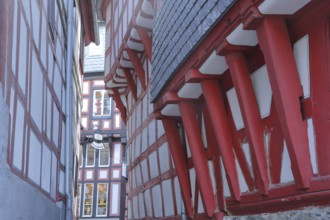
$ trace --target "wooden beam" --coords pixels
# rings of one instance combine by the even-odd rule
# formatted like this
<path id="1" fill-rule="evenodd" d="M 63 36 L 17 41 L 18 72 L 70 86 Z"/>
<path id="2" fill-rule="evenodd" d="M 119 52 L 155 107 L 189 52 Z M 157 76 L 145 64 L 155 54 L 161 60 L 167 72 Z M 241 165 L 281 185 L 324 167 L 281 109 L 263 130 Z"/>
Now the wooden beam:
<path id="1" fill-rule="evenodd" d="M 136 27 L 137 31 L 144 46 L 144 50 L 150 62 L 151 62 L 152 58 L 152 42 L 151 37 L 150 37 L 148 32 L 147 31 L 142 29 L 138 27 Z"/>
<path id="2" fill-rule="evenodd" d="M 136 73 L 144 90 L 146 90 L 145 72 L 143 67 L 137 55 L 137 53 L 128 47 L 126 47 L 126 50 L 129 56 L 134 67 Z"/>
<path id="3" fill-rule="evenodd" d="M 252 154 L 255 159 L 256 165 L 256 173 L 255 175 L 257 186 L 261 193 L 267 195 L 269 187 L 268 171 L 266 155 L 264 143 L 262 123 L 257 101 L 254 91 L 250 75 L 244 56 L 241 52 L 230 52 L 225 55 L 226 61 L 229 67 L 231 76 L 236 90 L 241 111 L 249 143 L 249 146 Z"/>
<path id="4" fill-rule="evenodd" d="M 127 82 L 128 85 L 132 93 L 135 100 L 137 100 L 137 90 L 134 80 L 130 71 L 130 70 L 126 68 L 122 68 L 123 71 L 125 75 Z"/>
<path id="5" fill-rule="evenodd" d="M 113 88 L 112 91 L 113 91 L 113 95 L 112 96 L 115 102 L 117 107 L 119 110 L 121 114 L 121 116 L 125 124 L 126 124 L 127 117 L 126 116 L 126 108 L 122 102 L 121 97 L 120 99 L 120 95 L 118 91 L 118 88 Z"/>
<path id="6" fill-rule="evenodd" d="M 179 105 L 180 111 L 182 118 L 186 135 L 188 141 L 197 178 L 200 186 L 200 190 L 205 210 L 208 216 L 210 217 L 215 213 L 216 205 L 209 171 L 201 136 L 201 131 L 196 117 L 196 113 L 193 104 L 190 102 L 180 102 Z"/>
<path id="7" fill-rule="evenodd" d="M 176 120 L 170 119 L 162 119 L 162 121 L 167 138 L 171 154 L 175 167 L 180 185 L 181 190 L 184 204 L 185 204 L 185 208 L 187 213 L 190 218 L 193 218 L 193 213 L 191 200 L 190 193 L 190 189 L 189 176 L 187 162 L 187 157 L 184 151 L 181 141 L 177 126 Z"/>
<path id="8" fill-rule="evenodd" d="M 287 146 L 291 162 L 292 169 L 297 188 L 308 188 L 310 184 L 310 180 L 312 176 L 312 169 L 309 151 L 307 129 L 307 123 L 302 118 L 300 99 L 303 95 L 302 90 L 289 36 L 283 17 L 267 16 L 256 26 L 256 29 L 260 47 L 263 52 L 268 72 L 274 100 L 278 114 L 280 123 Z"/>
<path id="9" fill-rule="evenodd" d="M 235 156 L 233 150 L 232 136 L 230 130 L 228 118 L 222 97 L 222 92 L 220 88 L 219 84 L 217 80 L 203 80 L 201 83 L 204 97 L 207 105 L 210 116 L 212 119 L 212 123 L 213 129 L 216 133 L 216 137 L 217 143 L 226 172 L 228 183 L 230 187 L 231 191 L 233 197 L 238 201 L 240 200 L 240 190 L 237 173 L 235 161 Z"/>

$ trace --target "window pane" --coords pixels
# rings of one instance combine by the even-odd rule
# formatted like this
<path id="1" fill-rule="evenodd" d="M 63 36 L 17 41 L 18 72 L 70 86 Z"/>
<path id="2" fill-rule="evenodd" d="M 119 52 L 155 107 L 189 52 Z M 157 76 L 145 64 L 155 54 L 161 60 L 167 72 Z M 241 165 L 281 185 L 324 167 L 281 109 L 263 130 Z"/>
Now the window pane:
<path id="1" fill-rule="evenodd" d="M 98 197 L 97 210 L 97 216 L 106 216 L 107 214 L 107 206 L 108 196 L 107 198 L 108 192 L 108 185 L 104 183 L 105 184 L 98 184 L 98 194 L 97 199 Z"/>
<path id="2" fill-rule="evenodd" d="M 102 91 L 94 91 L 93 109 L 93 113 L 95 116 L 99 116 L 102 115 Z"/>
<path id="3" fill-rule="evenodd" d="M 93 200 L 93 184 L 85 184 L 84 193 L 84 208 L 83 215 L 86 216 L 92 216 Z"/>
<path id="4" fill-rule="evenodd" d="M 109 162 L 110 154 L 109 144 L 108 143 L 104 143 L 104 148 L 99 150 L 99 166 L 109 166 Z"/>
<path id="5" fill-rule="evenodd" d="M 87 155 L 86 166 L 94 166 L 95 154 L 95 150 L 92 146 L 88 145 L 87 148 Z"/>
<path id="6" fill-rule="evenodd" d="M 111 101 L 107 94 L 104 94 L 105 98 L 104 96 L 104 104 L 103 111 L 103 115 L 110 115 Z"/>

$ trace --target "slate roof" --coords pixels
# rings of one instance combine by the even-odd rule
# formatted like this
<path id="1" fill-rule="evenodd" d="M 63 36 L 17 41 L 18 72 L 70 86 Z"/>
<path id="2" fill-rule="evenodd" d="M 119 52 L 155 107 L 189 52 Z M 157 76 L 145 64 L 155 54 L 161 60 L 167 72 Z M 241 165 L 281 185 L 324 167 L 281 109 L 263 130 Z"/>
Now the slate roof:
<path id="1" fill-rule="evenodd" d="M 154 21 L 153 36 L 153 47 L 152 45 L 153 55 L 152 63 L 153 69 L 151 79 L 151 98 L 153 102 L 169 81 L 176 71 L 194 49 L 233 4 L 236 0 L 164 0 L 160 11 Z"/>
<path id="2" fill-rule="evenodd" d="M 105 45 L 105 27 L 103 26 L 99 26 L 99 29 L 100 43 L 98 46 L 94 43 L 90 43 L 86 48 L 85 46 L 84 71 L 85 73 L 96 72 L 104 72 L 104 65 Z"/>

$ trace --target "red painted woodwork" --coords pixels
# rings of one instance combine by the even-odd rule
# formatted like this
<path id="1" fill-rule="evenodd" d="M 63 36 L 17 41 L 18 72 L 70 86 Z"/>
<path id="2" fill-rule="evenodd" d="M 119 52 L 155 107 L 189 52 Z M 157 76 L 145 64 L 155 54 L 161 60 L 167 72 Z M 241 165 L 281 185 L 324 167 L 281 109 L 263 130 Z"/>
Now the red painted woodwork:
<path id="1" fill-rule="evenodd" d="M 219 149 L 226 173 L 229 187 L 234 198 L 238 201 L 240 200 L 240 189 L 238 180 L 236 167 L 235 160 L 235 156 L 233 150 L 233 145 L 226 112 L 222 98 L 222 93 L 218 81 L 214 80 L 203 80 L 201 83 L 204 97 L 207 105 L 210 116 L 212 119 L 213 130 L 216 131 L 216 135 L 217 145 Z"/>
<path id="2" fill-rule="evenodd" d="M 329 133 L 330 129 L 330 90 L 330 68 L 329 64 L 330 56 L 330 26 L 329 17 L 319 22 L 313 23 L 310 33 L 310 54 L 313 54 L 310 57 L 311 89 L 313 108 L 313 122 L 316 135 L 316 147 L 318 159 L 317 160 L 318 170 L 320 175 L 330 175 L 330 165 L 329 161 L 330 155 L 330 137 Z"/>
<path id="3" fill-rule="evenodd" d="M 212 189 L 212 185 L 204 150 L 202 141 L 200 128 L 196 117 L 196 113 L 193 104 L 189 102 L 180 102 L 179 105 L 180 110 L 184 126 L 191 152 L 192 158 L 194 165 L 197 177 L 198 182 L 201 187 L 200 188 L 201 194 L 205 209 L 207 213 L 211 218 L 215 210 L 216 206 L 214 198 L 214 194 Z"/>
<path id="4" fill-rule="evenodd" d="M 216 185 L 216 193 L 217 203 L 220 210 L 225 210 L 225 204 L 223 192 L 222 173 L 220 167 L 221 169 L 220 157 L 220 153 L 217 146 L 216 136 L 215 132 L 212 127 L 212 120 L 209 114 L 207 107 L 205 103 L 203 103 L 203 109 L 202 109 L 204 121 L 205 130 L 207 142 L 207 149 L 210 149 L 212 156 L 214 170 Z"/>
<path id="5" fill-rule="evenodd" d="M 187 158 L 184 152 L 177 126 L 177 122 L 175 120 L 171 119 L 163 119 L 162 121 L 168 141 L 169 147 L 174 164 L 175 165 L 178 178 L 181 188 L 182 195 L 185 206 L 189 217 L 193 218 L 193 213 L 191 200 L 190 193 L 190 184 L 187 163 Z"/>
<path id="6" fill-rule="evenodd" d="M 94 27 L 93 20 L 92 10 L 91 1 L 79 1 L 80 9 L 81 7 L 81 13 L 85 16 L 82 16 L 82 18 L 85 36 L 84 37 L 85 46 L 89 45 L 90 43 L 95 41 L 95 38 L 93 28 Z"/>
<path id="7" fill-rule="evenodd" d="M 307 125 L 302 119 L 300 99 L 303 95 L 296 65 L 287 29 L 284 21 L 282 17 L 273 16 L 266 16 L 259 24 L 256 28 L 260 46 L 263 52 L 268 71 L 271 86 L 273 93 L 274 102 L 278 113 L 281 126 L 287 145 L 296 184 L 298 188 L 308 188 L 312 174 L 312 170 L 308 146 Z"/>
<path id="8" fill-rule="evenodd" d="M 271 180 L 273 184 L 277 184 L 280 183 L 281 179 L 281 172 L 282 164 L 283 156 L 282 158 L 284 146 L 283 144 L 284 138 L 281 130 L 281 126 L 279 120 L 278 121 L 278 116 L 274 102 L 274 100 L 272 100 L 271 107 L 271 112 L 270 117 L 273 123 L 270 133 L 269 148 L 269 160 L 270 174 Z"/>
<path id="9" fill-rule="evenodd" d="M 144 51 L 150 61 L 152 60 L 152 41 L 150 36 L 149 35 L 148 31 L 145 30 L 141 28 L 137 27 L 137 30 L 140 37 L 142 44 L 143 42 L 144 47 Z"/>
<path id="10" fill-rule="evenodd" d="M 118 88 L 113 88 L 112 91 L 113 91 L 113 95 L 112 96 L 115 102 L 117 107 L 119 110 L 121 114 L 121 116 L 125 124 L 126 124 L 126 108 L 122 102 L 121 97 L 120 99 L 120 95 L 118 91 Z"/>
<path id="11" fill-rule="evenodd" d="M 137 100 L 137 90 L 134 80 L 130 71 L 130 70 L 126 68 L 122 68 L 123 71 L 127 81 L 129 87 L 132 93 L 135 100 Z"/>
<path id="12" fill-rule="evenodd" d="M 254 159 L 256 164 L 255 171 L 257 186 L 261 193 L 267 194 L 269 186 L 267 162 L 264 143 L 263 136 L 263 131 L 260 114 L 250 75 L 245 59 L 243 54 L 239 52 L 228 52 L 225 57 L 230 70 L 230 72 L 237 94 L 247 135 L 249 142 L 249 146 Z"/>
<path id="13" fill-rule="evenodd" d="M 144 90 L 146 90 L 145 72 L 141 63 L 138 57 L 136 52 L 131 49 L 127 47 L 126 46 L 126 50 L 129 56 L 134 67 L 136 73 Z"/>

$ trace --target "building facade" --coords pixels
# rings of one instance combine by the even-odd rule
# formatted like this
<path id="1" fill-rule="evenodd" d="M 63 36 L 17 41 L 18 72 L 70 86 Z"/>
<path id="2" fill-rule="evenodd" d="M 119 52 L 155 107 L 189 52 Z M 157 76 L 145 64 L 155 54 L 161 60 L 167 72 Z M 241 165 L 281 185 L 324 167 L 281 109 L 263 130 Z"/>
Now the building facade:
<path id="1" fill-rule="evenodd" d="M 182 216 L 199 219 L 222 219 L 232 215 L 242 216 L 270 212 L 288 211 L 310 206 L 320 207 L 329 205 L 329 167 L 327 161 L 330 150 L 329 127 L 329 34 L 330 5 L 321 0 L 287 1 L 257 0 L 253 1 L 225 0 L 221 1 L 104 1 L 104 14 L 106 18 L 105 82 L 127 125 L 127 143 L 129 190 L 128 219 L 156 218 L 173 219 Z"/>
<path id="2" fill-rule="evenodd" d="M 78 213 L 81 219 L 94 219 L 98 218 L 105 219 L 125 219 L 126 195 L 126 131 L 118 110 L 115 105 L 114 101 L 109 96 L 107 90 L 105 90 L 103 80 L 84 80 L 83 87 L 82 124 L 83 128 L 81 140 L 81 147 L 80 151 L 81 155 L 79 175 L 80 213 Z M 101 147 L 93 146 L 93 142 L 95 141 L 94 134 L 98 134 L 102 135 Z"/>
<path id="3" fill-rule="evenodd" d="M 65 219 L 68 214 L 74 219 L 77 186 L 75 177 L 70 181 L 65 177 L 76 176 L 78 172 L 78 155 L 80 143 L 80 120 L 84 35 L 92 36 L 90 31 L 92 27 L 82 19 L 81 10 L 87 2 L 74 1 L 74 8 L 68 8 L 68 1 L 58 0 L 19 0 L 17 1 L 1 1 L 1 32 L 0 40 L 1 44 L 0 59 L 0 113 L 1 129 L 0 152 L 0 197 L 3 202 L 0 208 L 1 218 L 6 219 Z M 68 44 L 67 38 L 68 34 L 67 16 L 71 17 L 68 10 L 72 10 L 72 44 Z M 67 47 L 72 48 L 72 69 L 67 71 Z M 72 136 L 69 140 L 69 145 L 65 144 L 66 125 L 72 126 Z M 69 122 L 66 118 L 70 111 L 65 110 L 69 102 L 72 107 Z M 72 95 L 69 101 L 66 97 L 66 91 L 70 87 Z M 73 84 L 67 85 L 66 77 L 69 73 Z M 95 41 L 92 37 L 85 41 Z M 70 155 L 66 154 L 66 149 L 70 150 Z M 69 162 L 65 158 L 75 158 Z"/>
<path id="4" fill-rule="evenodd" d="M 125 219 L 126 209 L 126 129 L 115 103 L 108 93 L 103 80 L 104 70 L 105 26 L 100 22 L 99 29 L 100 45 L 91 44 L 85 48 L 84 79 L 82 89 L 82 101 L 81 120 L 82 130 L 81 139 L 79 181 L 78 190 L 80 196 L 80 201 L 78 202 L 80 209 L 77 209 L 80 219 Z M 95 134 L 103 136 L 98 142 L 94 137 Z"/>

